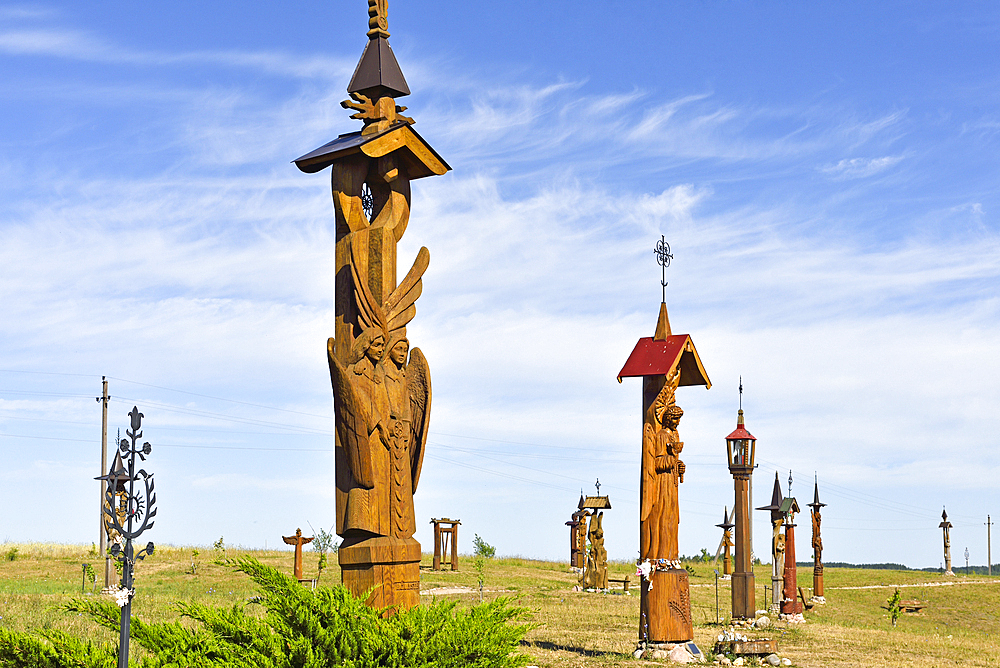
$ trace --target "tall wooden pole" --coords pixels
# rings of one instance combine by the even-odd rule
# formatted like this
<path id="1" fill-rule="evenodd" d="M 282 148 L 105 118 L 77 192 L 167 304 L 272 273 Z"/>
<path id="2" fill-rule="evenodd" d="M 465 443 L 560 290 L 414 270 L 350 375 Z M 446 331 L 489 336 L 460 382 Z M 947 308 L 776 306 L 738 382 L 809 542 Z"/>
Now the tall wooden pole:
<path id="1" fill-rule="evenodd" d="M 991 546 L 991 526 L 992 524 L 991 519 L 989 514 L 988 517 L 987 525 L 988 545 L 988 575 L 992 576 L 992 569 Z"/>
<path id="2" fill-rule="evenodd" d="M 756 613 L 755 598 L 755 584 L 751 558 L 749 522 L 749 486 L 750 472 L 734 473 L 735 499 L 735 562 L 731 585 L 732 603 L 732 618 L 754 619 Z"/>
<path id="3" fill-rule="evenodd" d="M 104 587 L 109 587 L 111 583 L 112 562 L 107 553 L 107 536 L 104 519 L 104 506 L 107 487 L 107 480 L 100 480 L 99 528 L 99 553 L 105 559 L 104 578 Z M 108 393 L 108 382 L 105 376 L 102 376 L 102 396 L 98 398 L 102 405 L 102 443 L 100 476 L 107 476 L 107 436 L 108 414 L 108 404 L 110 397 Z"/>

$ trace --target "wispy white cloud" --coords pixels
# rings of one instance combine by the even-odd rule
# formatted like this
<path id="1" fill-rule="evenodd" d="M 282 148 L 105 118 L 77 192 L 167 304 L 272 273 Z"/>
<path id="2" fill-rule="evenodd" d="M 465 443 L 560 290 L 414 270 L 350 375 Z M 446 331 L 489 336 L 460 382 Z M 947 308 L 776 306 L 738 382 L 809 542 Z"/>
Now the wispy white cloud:
<path id="1" fill-rule="evenodd" d="M 903 160 L 904 156 L 885 156 L 877 158 L 859 158 L 843 159 L 833 165 L 829 165 L 819 168 L 822 172 L 834 178 L 847 179 L 868 178 L 891 168 Z"/>
<path id="2" fill-rule="evenodd" d="M 692 473 L 682 501 L 685 512 L 707 511 L 731 496 L 720 445 L 734 418 L 734 379 L 744 375 L 747 407 L 767 461 L 851 489 L 897 490 L 917 482 L 939 495 L 993 491 L 999 463 L 987 430 L 997 397 L 998 302 L 987 287 L 997 283 L 1000 240 L 986 228 L 938 235 L 957 215 L 988 216 L 982 203 L 920 205 L 921 230 L 904 226 L 891 241 L 871 237 L 844 198 L 842 179 L 858 191 L 918 153 L 888 146 L 905 133 L 906 112 L 875 113 L 845 125 L 839 109 L 754 107 L 704 93 L 660 99 L 645 91 L 590 91 L 585 81 L 531 85 L 461 80 L 418 63 L 426 104 L 411 109 L 419 131 L 455 165 L 455 173 L 414 183 L 413 218 L 399 249 L 402 267 L 426 244 L 432 257 L 410 337 L 430 358 L 435 387 L 432 431 L 606 452 L 558 461 L 559 484 L 575 490 L 598 475 L 619 498 L 635 498 L 639 394 L 635 381 L 617 385 L 615 375 L 636 340 L 652 331 L 661 286 L 650 246 L 663 233 L 675 248 L 667 295 L 675 330 L 693 334 L 716 388 L 685 391 L 683 432 Z M 320 414 L 331 411 L 323 344 L 332 331 L 333 222 L 326 175 L 301 176 L 286 161 L 354 125 L 338 107 L 339 96 L 303 79 L 348 78 L 354 59 L 275 52 L 130 53 L 81 31 L 19 31 L 0 35 L 0 49 L 15 54 L 154 66 L 200 63 L 297 78 L 295 90 L 264 94 L 251 84 L 192 87 L 167 100 L 159 129 L 172 152 L 159 173 L 118 174 L 68 159 L 63 146 L 41 146 L 39 164 L 7 159 L 1 166 L 8 202 L 0 236 L 0 335 L 7 367 L 100 373 Z M 309 469 L 325 455 L 210 457 L 203 450 L 157 450 L 178 517 L 199 515 L 192 498 L 261 510 L 262 522 L 280 522 L 305 488 L 311 504 L 330 504 L 328 478 Z M 564 542 L 550 530 L 554 516 L 573 509 L 573 497 L 545 487 L 427 462 L 417 513 L 464 499 L 470 524 L 494 529 L 505 552 L 526 551 L 495 521 L 495 504 L 474 502 L 485 488 L 546 538 L 536 554 L 562 555 Z M 93 420 L 95 401 L 2 399 L 0 413 Z M 960 440 L 965 455 L 982 463 L 975 475 L 940 481 L 941 444 Z M 543 463 L 534 472 L 446 450 L 454 442 L 438 436 L 439 455 L 548 483 Z M 211 540 L 231 529 L 205 524 L 198 539 L 164 512 L 165 540 Z M 682 522 L 683 552 L 718 541 L 711 524 Z M 156 409 L 162 427 L 221 425 L 211 417 Z M 184 444 L 235 442 L 237 435 L 167 433 Z M 631 556 L 636 536 L 625 531 L 608 536 L 612 556 Z M 202 398 L 167 405 L 222 413 L 231 410 Z M 533 455 L 553 451 L 502 442 L 492 448 Z M 152 401 L 144 389 L 117 385 L 112 393 Z M 837 508 L 846 516 L 863 512 L 856 500 Z M 255 411 L 243 406 L 231 414 L 245 420 Z M 110 105 L 127 100 L 128 80 Z M 206 473 L 184 478 L 194 462 Z"/>
<path id="3" fill-rule="evenodd" d="M 0 31 L 0 52 L 15 56 L 42 56 L 110 64 L 166 67 L 199 64 L 244 68 L 275 75 L 340 81 L 350 77 L 356 63 L 353 59 L 324 56 L 302 56 L 279 51 L 206 50 L 175 53 L 136 50 L 116 45 L 88 32 L 74 29 L 44 27 L 40 28 L 17 28 Z"/>

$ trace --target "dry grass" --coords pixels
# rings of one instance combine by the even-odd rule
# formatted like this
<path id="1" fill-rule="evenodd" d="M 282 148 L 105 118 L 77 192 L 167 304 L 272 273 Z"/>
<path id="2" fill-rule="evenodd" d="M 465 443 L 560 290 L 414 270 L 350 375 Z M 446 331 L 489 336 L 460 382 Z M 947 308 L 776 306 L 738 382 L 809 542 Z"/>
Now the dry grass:
<path id="1" fill-rule="evenodd" d="M 922 572 L 839 569 L 826 569 L 827 604 L 807 613 L 808 623 L 789 629 L 780 625 L 773 632 L 780 636 L 781 653 L 799 666 L 1000 666 L 1000 579 L 948 577 Z M 485 597 L 514 596 L 531 611 L 538 627 L 529 633 L 524 649 L 538 666 L 553 667 L 589 666 L 598 667 L 652 665 L 630 657 L 638 635 L 638 595 L 572 592 L 576 580 L 565 564 L 518 558 L 500 558 L 488 563 Z M 13 547 L 18 547 L 18 560 L 0 562 L 0 624 L 14 629 L 61 628 L 88 638 L 111 639 L 87 619 L 59 611 L 59 605 L 80 594 L 82 562 L 90 562 L 101 573 L 97 559 L 85 545 L 0 545 L 0 559 Z M 137 567 L 135 614 L 150 620 L 176 619 L 174 601 L 197 601 L 229 606 L 255 593 L 246 577 L 212 561 L 217 556 L 212 548 L 199 548 L 197 575 L 189 573 L 193 547 L 164 547 Z M 695 564 L 691 593 L 696 642 L 708 651 L 717 632 L 714 575 L 709 564 Z M 420 588 L 467 587 L 469 592 L 441 597 L 471 605 L 479 599 L 471 558 L 461 558 L 459 572 L 429 570 L 430 556 L 424 555 Z M 950 583 L 946 586 L 912 586 L 901 589 L 904 599 L 916 598 L 928 604 L 922 613 L 904 615 L 894 630 L 881 607 L 897 585 Z M 293 559 L 289 551 L 252 551 L 229 548 L 227 556 L 248 555 L 290 573 Z M 763 607 L 763 583 L 769 583 L 769 568 L 757 567 L 758 607 Z M 727 582 L 719 582 L 720 613 L 725 617 L 730 595 Z M 631 563 L 610 563 L 611 578 L 635 572 Z M 334 557 L 321 582 L 329 584 L 341 581 Z M 306 551 L 306 576 L 315 575 L 317 554 Z M 811 585 L 811 568 L 799 570 L 800 585 Z"/>

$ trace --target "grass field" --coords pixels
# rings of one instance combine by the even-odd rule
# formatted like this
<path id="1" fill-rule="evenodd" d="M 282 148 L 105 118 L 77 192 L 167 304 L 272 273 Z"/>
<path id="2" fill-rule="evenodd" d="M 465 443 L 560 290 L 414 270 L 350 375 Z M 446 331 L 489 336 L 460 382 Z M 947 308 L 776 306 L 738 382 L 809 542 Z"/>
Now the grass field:
<path id="1" fill-rule="evenodd" d="M 770 634 L 780 636 L 780 653 L 799 666 L 1000 666 L 1000 577 L 950 577 L 924 572 L 827 568 L 825 574 L 826 604 L 806 613 L 807 623 L 789 628 L 780 623 Z M 576 579 L 566 564 L 517 558 L 492 559 L 486 568 L 485 597 L 516 596 L 520 604 L 530 609 L 537 627 L 528 634 L 524 649 L 536 666 L 648 666 L 657 662 L 632 659 L 637 637 L 639 595 L 599 594 L 571 591 Z M 111 641 L 111 635 L 84 617 L 60 611 L 60 605 L 81 593 L 82 563 L 93 563 L 101 582 L 103 569 L 89 547 L 40 544 L 17 545 L 8 543 L 0 546 L 0 625 L 19 630 L 60 628 L 86 638 Z M 177 619 L 174 601 L 192 601 L 229 606 L 255 595 L 248 578 L 214 562 L 221 554 L 210 548 L 199 548 L 195 573 L 191 574 L 192 548 L 158 547 L 155 554 L 137 566 L 134 614 L 149 621 Z M 717 632 L 713 566 L 694 562 L 691 595 L 696 641 L 703 650 L 710 650 Z M 469 588 L 459 593 L 421 596 L 422 600 L 457 599 L 470 605 L 480 600 L 471 558 L 461 558 L 459 572 L 431 572 L 429 555 L 424 556 L 421 573 L 421 590 Z M 897 584 L 904 598 L 925 601 L 923 612 L 903 615 L 893 629 L 883 607 Z M 228 558 L 246 554 L 289 573 L 292 568 L 292 552 L 228 549 Z M 321 585 L 341 582 L 334 554 L 322 575 Z M 763 608 L 763 583 L 769 583 L 769 567 L 757 567 L 758 608 Z M 730 593 L 727 582 L 719 582 L 719 614 L 725 619 Z M 305 552 L 305 576 L 315 577 L 318 554 Z M 610 563 L 611 578 L 635 572 L 631 564 Z M 811 569 L 799 568 L 799 585 L 811 586 Z M 6 558 L 16 547 L 16 560 Z"/>

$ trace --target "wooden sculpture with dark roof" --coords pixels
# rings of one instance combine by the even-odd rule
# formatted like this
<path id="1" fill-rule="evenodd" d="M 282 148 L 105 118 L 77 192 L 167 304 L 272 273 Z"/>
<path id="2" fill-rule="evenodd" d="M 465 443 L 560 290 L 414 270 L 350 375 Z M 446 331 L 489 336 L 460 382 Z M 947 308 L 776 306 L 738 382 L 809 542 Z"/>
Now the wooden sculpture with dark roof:
<path id="1" fill-rule="evenodd" d="M 344 583 L 356 596 L 371 591 L 368 601 L 373 607 L 401 609 L 418 605 L 420 546 L 415 539 L 413 496 L 418 484 L 429 425 L 431 390 L 429 367 L 419 348 L 410 348 L 405 326 L 414 318 L 430 253 L 422 247 L 402 281 L 397 281 L 397 244 L 408 226 L 411 180 L 443 174 L 451 168 L 412 128 L 414 122 L 394 100 L 410 92 L 388 41 L 387 0 L 369 0 L 369 40 L 347 90 L 352 98 L 341 103 L 365 124 L 361 131 L 347 133 L 294 161 L 301 170 L 309 174 L 330 167 L 336 226 L 335 275 L 335 334 L 326 344 L 334 398 L 336 489 L 336 532 L 344 539 L 338 552 Z"/>

